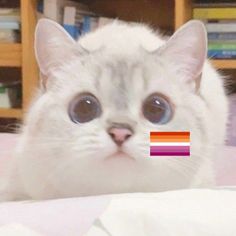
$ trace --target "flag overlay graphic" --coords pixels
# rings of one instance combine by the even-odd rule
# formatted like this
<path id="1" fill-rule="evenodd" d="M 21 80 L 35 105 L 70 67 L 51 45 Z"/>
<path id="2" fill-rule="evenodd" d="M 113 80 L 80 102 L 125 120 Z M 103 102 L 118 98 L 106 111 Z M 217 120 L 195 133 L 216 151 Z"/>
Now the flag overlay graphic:
<path id="1" fill-rule="evenodd" d="M 190 156 L 190 132 L 186 131 L 182 132 L 150 132 L 150 156 L 186 156 Z"/>

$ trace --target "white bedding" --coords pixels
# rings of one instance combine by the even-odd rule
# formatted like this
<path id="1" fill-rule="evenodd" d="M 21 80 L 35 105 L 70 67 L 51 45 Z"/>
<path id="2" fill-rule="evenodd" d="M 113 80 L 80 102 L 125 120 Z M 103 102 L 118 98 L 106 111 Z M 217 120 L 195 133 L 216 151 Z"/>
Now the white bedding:
<path id="1" fill-rule="evenodd" d="M 50 201 L 32 202 L 10 203 L 0 204 L 0 235 L 22 235 L 37 236 L 41 235 L 48 236 L 115 236 L 181 236 L 232 236 L 236 235 L 236 190 L 220 190 L 194 189 L 192 190 L 186 190 L 172 191 L 160 193 L 147 193 L 127 194 L 81 198 L 54 200 Z"/>
<path id="2" fill-rule="evenodd" d="M 224 190 L 185 190 L 151 194 L 134 194 L 117 197 L 113 199 L 104 213 L 95 223 L 86 236 L 143 236 L 186 236 L 232 236 L 236 235 L 236 191 Z"/>

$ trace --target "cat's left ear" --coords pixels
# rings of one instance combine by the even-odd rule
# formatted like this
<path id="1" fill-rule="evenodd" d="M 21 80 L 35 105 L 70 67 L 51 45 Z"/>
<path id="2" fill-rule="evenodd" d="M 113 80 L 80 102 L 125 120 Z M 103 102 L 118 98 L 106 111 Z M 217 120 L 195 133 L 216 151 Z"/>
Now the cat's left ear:
<path id="1" fill-rule="evenodd" d="M 167 42 L 164 46 L 159 49 L 159 54 L 165 58 L 171 66 L 175 68 L 177 74 L 186 82 L 197 81 L 201 75 L 204 63 L 206 59 L 207 55 L 207 34 L 204 26 L 202 22 L 196 20 L 192 20 L 187 23 L 178 29 L 174 34 Z"/>
<path id="2" fill-rule="evenodd" d="M 41 72 L 44 76 L 48 76 L 48 75 L 52 69 L 58 66 L 72 53 L 75 43 L 74 39 L 63 29 L 60 25 L 53 21 L 48 19 L 40 19 L 36 27 L 35 34 L 35 52 L 37 61 Z"/>

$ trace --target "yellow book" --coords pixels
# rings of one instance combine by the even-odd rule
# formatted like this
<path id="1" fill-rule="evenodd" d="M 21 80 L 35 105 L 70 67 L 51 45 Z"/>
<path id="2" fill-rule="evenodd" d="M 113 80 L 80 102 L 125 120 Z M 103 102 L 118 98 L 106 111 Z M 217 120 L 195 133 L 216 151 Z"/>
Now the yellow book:
<path id="1" fill-rule="evenodd" d="M 236 19 L 236 7 L 231 7 L 233 8 L 194 8 L 193 13 L 193 18 L 196 19 Z"/>

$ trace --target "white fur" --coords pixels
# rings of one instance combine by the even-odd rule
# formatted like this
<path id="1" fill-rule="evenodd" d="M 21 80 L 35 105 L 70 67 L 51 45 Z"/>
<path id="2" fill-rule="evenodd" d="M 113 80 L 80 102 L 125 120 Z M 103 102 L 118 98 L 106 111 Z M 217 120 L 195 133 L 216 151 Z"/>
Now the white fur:
<path id="1" fill-rule="evenodd" d="M 218 147 L 224 143 L 227 114 L 227 102 L 220 76 L 205 59 L 206 51 L 206 34 L 202 24 L 197 21 L 191 21 L 175 33 L 167 42 L 156 33 L 144 25 L 115 22 L 81 38 L 78 43 L 73 42 L 60 26 L 48 20 L 41 20 L 36 31 L 36 54 L 41 71 L 46 81 L 46 90 L 42 92 L 34 102 L 28 113 L 17 150 L 15 160 L 10 169 L 5 192 L 9 193 L 4 199 L 32 198 L 37 199 L 82 196 L 111 193 L 130 192 L 149 192 L 192 187 L 205 187 L 214 183 L 212 163 Z M 187 158 L 160 157 L 149 159 L 149 131 L 172 131 L 189 130 L 191 134 L 191 157 Z M 71 121 L 67 112 L 68 104 L 74 96 L 84 91 L 88 91 L 94 94 L 100 101 L 103 112 L 101 117 L 90 122 L 82 124 L 76 124 Z M 174 105 L 175 109 L 173 119 L 165 125 L 155 125 L 146 120 L 141 113 L 141 105 L 143 100 L 153 92 L 158 92 L 167 96 Z M 114 156 L 117 147 L 106 131 L 110 121 L 129 123 L 135 130 L 135 134 L 124 145 L 124 150 L 128 155 L 123 157 Z M 125 63 L 125 86 L 129 87 L 129 92 L 124 95 L 128 105 L 127 110 L 117 109 L 114 101 L 118 102 L 125 98 L 122 93 L 117 93 L 119 75 L 112 73 L 111 66 L 117 68 L 117 63 Z M 101 86 L 99 92 L 96 86 L 97 78 Z M 200 79 L 200 87 L 196 86 Z M 144 90 L 146 80 L 148 85 Z"/>

